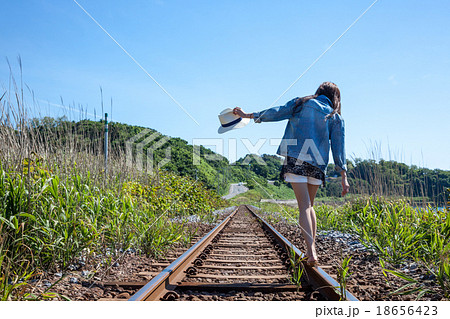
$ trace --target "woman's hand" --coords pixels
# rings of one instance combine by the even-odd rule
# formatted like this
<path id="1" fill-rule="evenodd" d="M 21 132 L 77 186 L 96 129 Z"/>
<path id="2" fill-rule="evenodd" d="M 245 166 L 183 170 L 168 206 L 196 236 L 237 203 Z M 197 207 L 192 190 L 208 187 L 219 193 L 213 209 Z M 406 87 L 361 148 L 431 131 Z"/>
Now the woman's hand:
<path id="1" fill-rule="evenodd" d="M 254 114 L 248 114 L 242 111 L 243 110 L 239 107 L 235 107 L 233 110 L 233 114 L 237 115 L 243 118 L 252 118 L 252 115 Z"/>
<path id="2" fill-rule="evenodd" d="M 341 183 L 342 187 L 342 196 L 344 196 L 349 192 L 350 186 L 348 182 L 346 172 L 344 171 L 342 172 L 341 173 L 342 179 Z"/>

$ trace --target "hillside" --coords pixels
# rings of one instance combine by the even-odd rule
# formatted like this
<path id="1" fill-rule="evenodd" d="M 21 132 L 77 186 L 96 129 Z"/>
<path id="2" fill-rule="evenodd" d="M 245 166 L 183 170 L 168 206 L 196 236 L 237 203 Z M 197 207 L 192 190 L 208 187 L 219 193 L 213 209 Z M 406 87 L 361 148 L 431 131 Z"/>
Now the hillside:
<path id="1" fill-rule="evenodd" d="M 146 155 L 154 147 L 153 160 L 155 164 L 165 159 L 167 150 L 170 149 L 170 161 L 161 166 L 161 169 L 197 179 L 205 184 L 208 188 L 216 190 L 220 194 L 226 194 L 229 183 L 245 182 L 251 184 L 267 185 L 267 180 L 248 168 L 240 165 L 230 165 L 228 159 L 202 146 L 198 147 L 195 154 L 196 163 L 194 163 L 194 147 L 181 138 L 165 136 L 155 130 L 142 127 L 113 122 L 109 126 L 109 153 L 111 157 L 127 155 L 127 142 L 135 136 L 139 136 L 129 144 L 133 159 L 132 165 L 141 166 L 143 170 L 147 170 L 147 160 Z M 55 119 L 46 117 L 42 119 L 33 119 L 30 124 L 40 132 L 39 136 L 50 152 L 55 149 L 74 140 L 78 141 L 73 147 L 80 151 L 88 151 L 94 155 L 103 154 L 104 128 L 104 123 L 87 120 L 83 120 L 78 122 L 68 121 L 64 118 Z M 139 151 L 136 146 L 143 144 L 141 152 L 143 157 L 141 163 L 136 162 L 136 155 Z M 65 138 L 69 131 L 72 137 L 70 141 Z"/>
<path id="2" fill-rule="evenodd" d="M 168 137 L 152 129 L 114 122 L 109 124 L 109 139 L 111 156 L 126 153 L 126 142 L 137 135 L 142 135 L 132 143 L 133 165 L 136 165 L 136 145 L 142 142 L 144 155 L 142 166 L 146 168 L 146 161 L 145 154 L 154 147 L 154 163 L 160 163 L 166 156 L 166 150 L 170 148 L 171 159 L 166 164 L 162 166 L 162 170 L 174 172 L 182 176 L 189 176 L 203 182 L 208 188 L 216 190 L 221 195 L 226 194 L 230 183 L 246 182 L 248 187 L 263 198 L 295 198 L 290 185 L 279 179 L 279 174 L 282 164 L 279 156 L 265 154 L 261 156 L 250 154 L 230 164 L 228 159 L 202 146 L 196 152 L 197 156 L 193 160 L 194 152 L 194 147 L 184 140 L 177 137 Z M 393 161 L 380 161 L 356 159 L 352 161 L 347 159 L 349 180 L 351 187 L 351 193 L 360 194 L 377 194 L 387 196 L 406 196 L 418 200 L 437 203 L 441 205 L 446 201 L 446 188 L 450 187 L 450 171 L 435 169 L 420 168 Z M 77 140 L 84 141 L 89 145 L 97 144 L 97 153 L 103 153 L 103 141 L 104 123 L 86 120 L 75 122 L 61 119 L 44 118 L 32 120 L 33 126 L 43 132 L 42 136 L 57 136 L 58 143 L 65 143 L 65 135 L 67 131 L 80 136 Z M 320 188 L 316 197 L 339 197 L 341 192 L 340 179 L 334 170 L 334 164 L 329 164 L 327 170 L 327 181 L 326 188 Z M 82 149 L 84 145 L 80 143 L 74 147 Z"/>

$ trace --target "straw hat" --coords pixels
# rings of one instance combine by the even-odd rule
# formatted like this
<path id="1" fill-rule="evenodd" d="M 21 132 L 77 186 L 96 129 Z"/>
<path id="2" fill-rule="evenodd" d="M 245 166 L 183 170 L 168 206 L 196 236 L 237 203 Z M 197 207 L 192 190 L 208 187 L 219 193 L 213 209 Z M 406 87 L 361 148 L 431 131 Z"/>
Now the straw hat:
<path id="1" fill-rule="evenodd" d="M 229 108 L 226 108 L 218 115 L 221 125 L 218 130 L 218 133 L 221 134 L 234 129 L 241 128 L 245 126 L 250 122 L 250 118 L 241 118 L 240 116 L 233 114 L 233 109 Z"/>

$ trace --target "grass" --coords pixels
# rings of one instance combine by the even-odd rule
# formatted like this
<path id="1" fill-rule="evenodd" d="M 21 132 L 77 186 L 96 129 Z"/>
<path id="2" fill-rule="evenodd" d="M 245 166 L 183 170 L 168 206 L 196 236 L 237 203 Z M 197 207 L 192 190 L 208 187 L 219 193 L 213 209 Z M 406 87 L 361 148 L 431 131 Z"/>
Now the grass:
<path id="1" fill-rule="evenodd" d="M 5 286 L 9 279 L 27 281 L 31 275 L 40 270 L 58 270 L 63 269 L 83 258 L 94 260 L 98 254 L 113 256 L 130 248 L 142 253 L 159 257 L 175 242 L 189 242 L 193 234 L 185 227 L 184 223 L 172 222 L 172 218 L 196 214 L 203 220 L 212 221 L 210 213 L 221 201 L 215 194 L 204 189 L 188 178 L 181 178 L 173 174 L 160 172 L 158 183 L 143 184 L 136 182 L 125 182 L 122 186 L 109 189 L 96 187 L 91 177 L 74 174 L 68 179 L 62 179 L 56 174 L 43 174 L 28 181 L 26 177 L 16 172 L 7 171 L 0 165 L 0 221 L 1 235 L 0 250 L 2 274 L 1 283 Z M 20 288 L 9 285 L 3 291 Z"/>
<path id="2" fill-rule="evenodd" d="M 278 199 L 282 200 L 291 199 L 295 199 L 295 195 L 292 189 L 287 186 L 283 184 L 279 186 L 268 184 L 266 186 L 258 185 L 254 188 L 250 189 L 246 192 L 238 195 L 231 199 L 230 202 L 237 205 L 241 204 L 254 203 L 259 203 L 261 199 Z"/>

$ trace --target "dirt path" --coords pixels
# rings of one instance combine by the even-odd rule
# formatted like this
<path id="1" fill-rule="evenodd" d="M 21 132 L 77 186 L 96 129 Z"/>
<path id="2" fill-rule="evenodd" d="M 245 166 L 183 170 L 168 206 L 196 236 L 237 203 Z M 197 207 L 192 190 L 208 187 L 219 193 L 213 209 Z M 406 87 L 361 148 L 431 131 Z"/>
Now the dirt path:
<path id="1" fill-rule="evenodd" d="M 247 192 L 249 189 L 241 183 L 236 183 L 230 185 L 229 193 L 221 198 L 226 199 L 230 199 L 234 197 L 239 194 Z"/>

